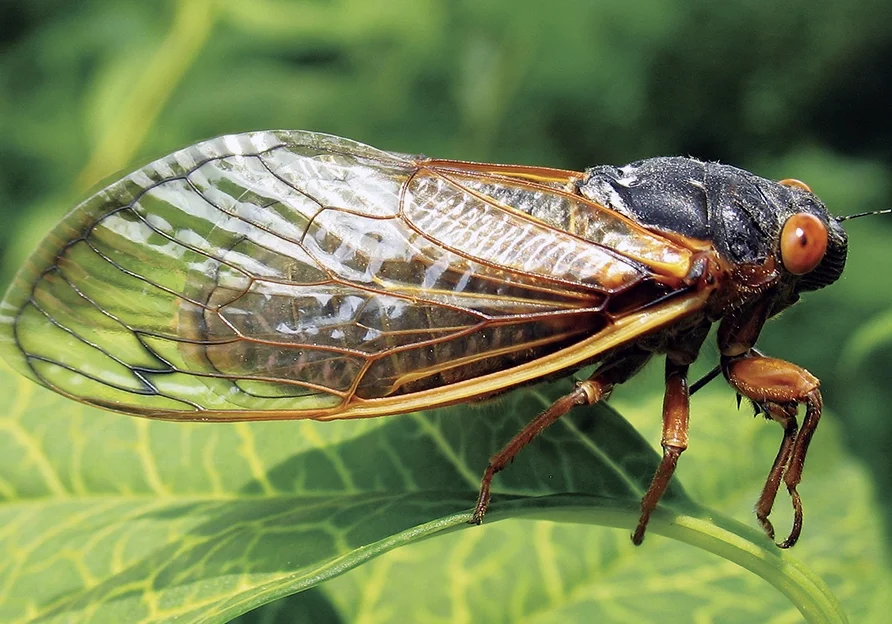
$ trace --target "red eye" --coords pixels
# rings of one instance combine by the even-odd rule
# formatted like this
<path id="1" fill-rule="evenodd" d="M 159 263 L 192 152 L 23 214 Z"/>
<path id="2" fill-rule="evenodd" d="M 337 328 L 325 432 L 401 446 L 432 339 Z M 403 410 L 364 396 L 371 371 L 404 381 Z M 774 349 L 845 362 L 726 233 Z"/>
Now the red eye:
<path id="1" fill-rule="evenodd" d="M 796 213 L 786 221 L 782 230 L 780 242 L 781 259 L 786 270 L 793 274 L 800 275 L 810 272 L 820 263 L 827 249 L 828 235 L 826 226 L 814 215 L 806 213 Z"/>

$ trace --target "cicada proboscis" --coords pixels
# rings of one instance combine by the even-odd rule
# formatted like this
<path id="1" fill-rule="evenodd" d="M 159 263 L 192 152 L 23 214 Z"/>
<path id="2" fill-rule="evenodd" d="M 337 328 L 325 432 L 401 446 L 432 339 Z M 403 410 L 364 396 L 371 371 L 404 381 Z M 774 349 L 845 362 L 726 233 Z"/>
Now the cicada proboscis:
<path id="1" fill-rule="evenodd" d="M 803 516 L 796 488 L 822 405 L 818 380 L 803 369 L 753 350 L 764 322 L 808 292 L 835 282 L 844 267 L 847 246 L 844 230 L 806 186 L 794 181 L 774 182 L 726 165 L 672 157 L 575 171 L 439 160 L 382 151 L 352 141 L 318 133 L 280 131 L 224 136 L 173 153 L 103 188 L 73 210 L 50 234 L 19 273 L 2 303 L 2 353 L 20 372 L 63 395 L 103 408 L 151 418 L 203 421 L 360 418 L 393 414 L 465 401 L 597 363 L 596 371 L 517 434 L 486 468 L 472 522 L 484 519 L 492 477 L 534 436 L 574 406 L 596 403 L 633 375 L 655 354 L 667 355 L 661 464 L 642 502 L 642 516 L 632 540 L 638 543 L 688 441 L 688 371 L 713 323 L 719 322 L 720 370 L 735 391 L 784 428 L 783 442 L 755 511 L 765 531 L 774 535 L 768 516 L 782 480 L 792 496 L 795 515 L 792 531 L 780 546 L 796 543 Z M 798 404 L 806 405 L 802 428 L 797 427 Z"/>

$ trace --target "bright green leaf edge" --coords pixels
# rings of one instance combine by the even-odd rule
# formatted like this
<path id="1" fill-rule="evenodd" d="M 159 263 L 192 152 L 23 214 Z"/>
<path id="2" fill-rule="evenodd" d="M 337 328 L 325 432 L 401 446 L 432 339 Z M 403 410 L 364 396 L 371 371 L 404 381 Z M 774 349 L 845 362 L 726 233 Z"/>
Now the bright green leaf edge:
<path id="1" fill-rule="evenodd" d="M 654 513 L 648 528 L 648 534 L 659 534 L 707 551 L 735 563 L 761 577 L 782 593 L 795 605 L 809 624 L 843 624 L 849 621 L 841 604 L 821 578 L 795 557 L 779 549 L 760 533 L 731 519 L 715 515 L 703 508 L 701 517 L 671 512 L 663 508 Z M 270 588 L 260 588 L 252 598 L 222 613 L 212 621 L 224 621 L 280 598 L 308 589 L 401 546 L 457 530 L 475 530 L 468 523 L 470 513 L 458 513 L 423 524 L 361 548 L 325 564 L 312 574 L 305 575 L 299 582 L 274 583 Z M 555 495 L 540 498 L 503 501 L 501 510 L 487 515 L 487 522 L 519 518 L 586 524 L 623 529 L 636 526 L 640 508 L 619 501 L 583 495 L 565 496 Z"/>
<path id="2" fill-rule="evenodd" d="M 785 595 L 799 610 L 809 623 L 846 623 L 848 619 L 840 602 L 821 578 L 788 552 L 779 549 L 762 534 L 734 520 L 713 513 L 704 507 L 697 516 L 670 512 L 664 508 L 653 514 L 647 533 L 662 535 L 699 548 L 733 562 L 761 577 Z M 536 518 L 580 523 L 584 522 L 618 528 L 634 527 L 638 516 L 637 510 L 605 509 L 597 510 L 594 506 L 581 510 L 557 507 L 546 515 L 528 514 Z"/>
<path id="3" fill-rule="evenodd" d="M 664 508 L 654 513 L 648 526 L 648 534 L 659 534 L 699 548 L 733 562 L 761 577 L 785 595 L 800 611 L 809 623 L 841 624 L 849 622 L 842 605 L 822 579 L 795 557 L 777 547 L 762 534 L 732 519 L 711 513 L 708 509 L 701 507 L 701 514 L 696 516 L 672 512 Z M 502 510 L 488 515 L 487 522 L 517 518 L 567 522 L 625 529 L 636 526 L 640 510 L 638 506 L 614 500 L 582 495 L 566 496 L 555 495 L 542 498 L 502 502 Z M 415 528 L 368 547 L 349 564 L 350 568 L 399 546 L 446 531 L 466 528 L 470 514 L 457 514 Z M 335 566 L 336 574 L 347 570 Z"/>

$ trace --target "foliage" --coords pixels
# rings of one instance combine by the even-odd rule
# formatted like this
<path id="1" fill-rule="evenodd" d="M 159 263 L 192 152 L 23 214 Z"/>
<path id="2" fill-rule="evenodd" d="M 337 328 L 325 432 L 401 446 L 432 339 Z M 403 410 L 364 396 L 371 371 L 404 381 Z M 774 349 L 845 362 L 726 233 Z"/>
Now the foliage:
<path id="1" fill-rule="evenodd" d="M 766 579 L 816 622 L 845 621 L 829 588 L 791 554 L 780 551 L 756 529 L 716 514 L 716 508 L 752 523 L 746 510 L 758 492 L 765 470 L 749 453 L 726 453 L 724 448 L 753 449 L 767 461 L 777 441 L 778 429 L 743 418 L 705 418 L 682 468 L 713 510 L 698 506 L 675 484 L 651 526 L 645 546 L 636 550 L 627 538 L 658 457 L 643 438 L 611 409 L 580 410 L 551 429 L 499 479 L 495 503 L 484 529 L 466 525 L 481 469 L 489 451 L 570 385 L 525 390 L 485 404 L 359 422 L 204 425 L 138 420 L 74 405 L 23 380 L 4 375 L 12 405 L 3 430 L 3 492 L 0 578 L 4 578 L 0 617 L 9 622 L 32 616 L 42 621 L 223 621 L 269 600 L 308 588 L 393 549 L 389 555 L 293 601 L 287 609 L 327 610 L 349 620 L 415 621 L 473 619 L 496 621 L 624 616 L 642 621 L 669 609 L 740 622 L 790 618 L 795 608 L 742 568 L 748 568 Z M 856 621 L 863 621 L 888 599 L 883 590 L 890 578 L 874 546 L 880 534 L 864 473 L 838 452 L 830 425 L 803 490 L 809 509 L 807 536 L 798 550 L 823 574 Z M 656 399 L 622 406 L 635 422 L 655 436 Z M 731 411 L 727 398 L 714 393 L 696 402 L 699 414 Z M 683 541 L 719 555 L 726 561 L 682 545 Z M 833 498 L 818 495 L 826 487 L 837 491 Z M 777 514 L 784 519 L 787 501 L 781 500 Z M 446 531 L 452 535 L 421 541 Z M 833 513 L 841 502 L 847 513 Z"/>

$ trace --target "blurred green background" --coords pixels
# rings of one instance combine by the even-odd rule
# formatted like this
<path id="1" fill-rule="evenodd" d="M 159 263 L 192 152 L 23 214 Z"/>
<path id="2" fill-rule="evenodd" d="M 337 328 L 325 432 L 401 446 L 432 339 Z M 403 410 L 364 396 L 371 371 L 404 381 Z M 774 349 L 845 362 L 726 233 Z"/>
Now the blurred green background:
<path id="1" fill-rule="evenodd" d="M 440 157 L 578 168 L 657 155 L 681 154 L 727 162 L 768 177 L 804 179 L 837 215 L 892 206 L 892 9 L 887 1 L 867 0 L 858 3 L 665 1 L 367 0 L 201 0 L 122 3 L 109 0 L 3 2 L 0 6 L 0 280 L 2 289 L 39 239 L 94 183 L 128 166 L 221 133 L 273 128 L 311 129 L 350 137 L 381 148 Z M 823 380 L 826 406 L 843 430 L 849 448 L 872 475 L 888 538 L 892 534 L 892 257 L 892 216 L 849 223 L 850 262 L 843 280 L 825 292 L 812 294 L 765 329 L 761 349 L 805 366 Z M 638 382 L 642 392 L 659 393 L 659 370 Z"/>

